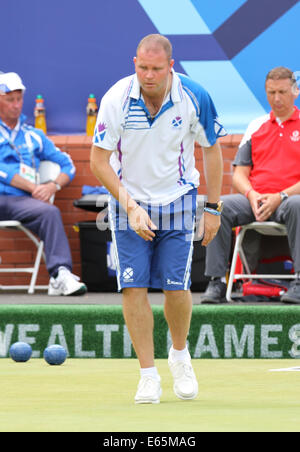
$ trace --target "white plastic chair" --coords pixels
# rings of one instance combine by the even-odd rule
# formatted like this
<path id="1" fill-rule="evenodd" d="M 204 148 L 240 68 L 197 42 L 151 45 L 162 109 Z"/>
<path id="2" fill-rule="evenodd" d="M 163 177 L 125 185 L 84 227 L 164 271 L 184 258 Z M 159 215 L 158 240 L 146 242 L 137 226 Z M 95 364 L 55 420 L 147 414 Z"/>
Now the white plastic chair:
<path id="1" fill-rule="evenodd" d="M 259 274 L 251 273 L 243 247 L 243 240 L 245 235 L 248 230 L 254 230 L 264 235 L 279 236 L 287 236 L 287 231 L 285 225 L 272 221 L 267 222 L 253 222 L 249 224 L 241 226 L 236 238 L 233 254 L 231 265 L 226 294 L 226 300 L 231 302 L 232 289 L 234 280 L 247 279 L 294 279 L 297 277 L 293 274 Z M 243 268 L 246 273 L 235 273 L 238 256 L 240 257 Z"/>
<path id="2" fill-rule="evenodd" d="M 49 286 L 37 286 L 36 281 L 42 257 L 46 260 L 43 252 L 44 246 L 44 242 L 38 238 L 20 222 L 12 219 L 7 221 L 0 221 L 0 230 L 7 230 L 16 229 L 21 231 L 33 242 L 37 249 L 37 250 L 33 266 L 29 267 L 11 268 L 0 267 L 0 273 L 27 273 L 31 274 L 31 279 L 29 285 L 0 285 L 0 289 L 13 290 L 21 289 L 22 290 L 27 289 L 29 294 L 33 294 L 36 289 L 47 289 Z M 55 180 L 60 172 L 60 167 L 57 163 L 50 161 L 42 161 L 39 168 L 40 179 L 40 183 L 43 183 L 51 179 Z M 53 204 L 55 196 L 53 195 L 49 201 Z"/>

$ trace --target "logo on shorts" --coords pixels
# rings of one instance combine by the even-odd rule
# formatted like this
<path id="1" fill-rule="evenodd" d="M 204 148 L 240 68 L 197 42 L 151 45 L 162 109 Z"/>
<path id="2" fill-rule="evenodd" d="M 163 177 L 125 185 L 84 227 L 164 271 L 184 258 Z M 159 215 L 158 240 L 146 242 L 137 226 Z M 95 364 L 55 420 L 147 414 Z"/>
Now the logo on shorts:
<path id="1" fill-rule="evenodd" d="M 182 285 L 182 282 L 180 282 L 174 281 L 168 278 L 167 280 L 167 284 L 170 285 Z"/>
<path id="2" fill-rule="evenodd" d="M 297 130 L 295 130 L 290 137 L 292 141 L 296 142 L 300 141 L 300 132 Z"/>
<path id="3" fill-rule="evenodd" d="M 127 267 L 123 272 L 123 281 L 126 282 L 133 282 L 133 268 L 129 267 Z"/>
<path id="4" fill-rule="evenodd" d="M 173 118 L 172 125 L 175 128 L 180 128 L 182 124 L 182 118 L 178 116 L 178 118 L 177 116 L 174 120 Z"/>

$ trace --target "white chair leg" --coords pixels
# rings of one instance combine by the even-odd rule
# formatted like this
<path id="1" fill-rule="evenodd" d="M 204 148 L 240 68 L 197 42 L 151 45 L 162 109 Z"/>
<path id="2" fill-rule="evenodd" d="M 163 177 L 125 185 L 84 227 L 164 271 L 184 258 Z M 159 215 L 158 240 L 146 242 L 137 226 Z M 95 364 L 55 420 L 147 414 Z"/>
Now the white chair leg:
<path id="1" fill-rule="evenodd" d="M 37 253 L 35 261 L 32 275 L 29 288 L 28 291 L 29 294 L 33 294 L 35 290 L 36 279 L 37 279 L 39 269 L 41 260 L 43 254 L 44 242 L 42 241 L 40 241 L 37 251 Z"/>
<path id="2" fill-rule="evenodd" d="M 239 233 L 236 238 L 232 260 L 230 271 L 229 279 L 228 281 L 226 295 L 226 299 L 228 302 L 232 301 L 231 297 L 234 278 L 235 276 L 235 271 L 237 259 L 238 257 L 245 231 L 242 229 Z"/>

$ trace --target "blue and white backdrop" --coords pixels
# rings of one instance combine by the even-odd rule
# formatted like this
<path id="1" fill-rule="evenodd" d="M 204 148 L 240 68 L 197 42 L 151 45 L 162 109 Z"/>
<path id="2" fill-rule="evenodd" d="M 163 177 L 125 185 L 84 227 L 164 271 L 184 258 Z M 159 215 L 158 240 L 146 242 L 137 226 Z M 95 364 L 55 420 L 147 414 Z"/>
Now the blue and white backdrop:
<path id="1" fill-rule="evenodd" d="M 93 92 L 99 101 L 107 89 L 121 77 L 131 74 L 134 70 L 132 59 L 138 42 L 146 34 L 158 32 L 169 37 L 174 47 L 175 69 L 190 76 L 202 84 L 210 93 L 216 105 L 220 118 L 229 133 L 243 133 L 250 120 L 269 111 L 264 89 L 265 74 L 272 68 L 281 65 L 288 66 L 300 76 L 299 39 L 300 5 L 298 0 L 62 0 L 2 0 L 0 36 L 1 43 L 0 72 L 16 71 L 21 75 L 26 86 L 24 110 L 29 122 L 33 124 L 34 99 L 37 94 L 44 95 L 47 111 L 48 133 L 67 134 L 84 134 L 86 117 L 85 111 L 88 95 Z"/>

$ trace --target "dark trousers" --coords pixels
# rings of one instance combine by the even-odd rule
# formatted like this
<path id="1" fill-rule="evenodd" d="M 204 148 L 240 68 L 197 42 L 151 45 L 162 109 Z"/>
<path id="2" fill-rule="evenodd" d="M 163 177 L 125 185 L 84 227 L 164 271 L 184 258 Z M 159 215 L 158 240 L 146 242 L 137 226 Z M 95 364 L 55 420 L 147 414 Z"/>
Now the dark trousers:
<path id="1" fill-rule="evenodd" d="M 38 236 L 44 243 L 44 250 L 46 258 L 46 266 L 50 276 L 56 275 L 59 266 L 64 266 L 71 270 L 72 268 L 72 261 L 70 249 L 62 221 L 60 210 L 55 206 L 35 199 L 28 196 L 6 196 L 0 195 L 0 220 L 15 220 L 19 221 L 26 227 Z"/>
<path id="2" fill-rule="evenodd" d="M 249 202 L 245 196 L 237 194 L 223 196 L 224 206 L 222 214 L 222 223 L 217 235 L 211 243 L 207 246 L 206 255 L 206 267 L 205 274 L 208 276 L 221 277 L 225 276 L 227 269 L 231 250 L 232 234 L 232 228 L 253 222 L 255 219 Z M 300 272 L 300 195 L 294 195 L 283 201 L 268 220 L 284 224 L 286 225 L 289 246 L 294 264 L 295 272 Z"/>

